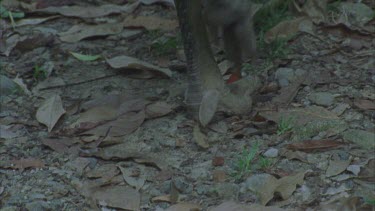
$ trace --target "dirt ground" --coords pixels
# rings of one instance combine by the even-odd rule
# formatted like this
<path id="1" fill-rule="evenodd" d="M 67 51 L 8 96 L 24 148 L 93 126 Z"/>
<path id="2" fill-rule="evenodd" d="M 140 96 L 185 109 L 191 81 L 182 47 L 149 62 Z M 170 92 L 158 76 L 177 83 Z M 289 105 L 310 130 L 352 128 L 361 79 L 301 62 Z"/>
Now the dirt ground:
<path id="1" fill-rule="evenodd" d="M 218 111 L 208 127 L 200 128 L 191 116 L 183 102 L 187 81 L 187 71 L 173 1 L 165 0 L 83 0 L 79 1 L 23 0 L 3 0 L 1 9 L 0 50 L 0 99 L 0 210 L 214 210 L 375 210 L 375 36 L 374 1 L 328 1 L 294 1 L 293 16 L 274 24 L 261 34 L 258 21 L 255 25 L 259 40 L 257 60 L 244 66 L 243 73 L 249 75 L 260 74 L 264 79 L 262 88 L 253 96 L 254 109 L 240 116 Z M 222 52 L 216 52 L 216 57 L 224 73 L 226 61 Z"/>

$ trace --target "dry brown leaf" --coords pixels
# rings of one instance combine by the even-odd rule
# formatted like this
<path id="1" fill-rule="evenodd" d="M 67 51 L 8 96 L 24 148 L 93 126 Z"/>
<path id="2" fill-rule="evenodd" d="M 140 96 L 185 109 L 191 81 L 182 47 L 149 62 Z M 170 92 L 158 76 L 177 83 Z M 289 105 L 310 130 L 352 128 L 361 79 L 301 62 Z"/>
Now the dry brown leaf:
<path id="1" fill-rule="evenodd" d="M 99 202 L 99 204 L 104 205 L 109 207 L 118 208 L 125 210 L 134 211 L 139 211 L 140 209 L 140 202 L 141 198 L 140 193 L 132 188 L 124 186 L 107 186 L 99 188 L 98 188 L 93 191 L 92 190 L 91 196 L 94 200 Z"/>
<path id="2" fill-rule="evenodd" d="M 121 172 L 115 164 L 105 164 L 91 170 L 87 172 L 86 172 L 85 176 L 86 176 L 89 178 L 112 178 L 119 174 Z"/>
<path id="3" fill-rule="evenodd" d="M 297 188 L 297 185 L 302 185 L 304 181 L 305 172 L 301 172 L 291 176 L 287 176 L 283 177 L 278 180 L 279 184 L 277 188 L 276 187 L 275 192 L 279 193 L 283 200 L 284 199 L 285 200 L 289 198 Z"/>
<path id="4" fill-rule="evenodd" d="M 295 150 L 310 152 L 313 151 L 320 151 L 324 150 L 333 149 L 343 145 L 343 142 L 334 140 L 307 140 L 309 141 L 304 141 L 299 143 L 289 144 L 287 146 L 288 149 Z"/>
<path id="5" fill-rule="evenodd" d="M 19 169 L 34 168 L 44 168 L 45 166 L 44 162 L 42 160 L 34 158 L 25 158 L 27 159 L 22 158 L 22 159 L 17 160 L 13 160 L 9 162 L 13 165 L 12 168 L 15 169 Z"/>
<path id="6" fill-rule="evenodd" d="M 146 115 L 148 119 L 153 118 L 160 117 L 168 114 L 173 111 L 172 110 L 172 109 L 171 105 L 170 105 L 165 102 L 157 102 L 147 105 L 145 109 Z"/>
<path id="7" fill-rule="evenodd" d="M 142 109 L 142 111 L 136 112 L 130 112 L 122 115 L 116 119 L 114 120 L 98 126 L 95 128 L 85 132 L 81 133 L 83 135 L 88 135 L 107 136 L 105 135 L 112 136 L 121 136 L 132 133 L 134 131 L 144 122 L 145 118 L 145 113 Z"/>
<path id="8" fill-rule="evenodd" d="M 314 23 L 318 24 L 325 21 L 326 20 L 327 4 L 327 0 L 308 0 L 310 1 L 305 1 L 305 3 L 301 9 L 303 14 L 304 13 L 314 21 Z"/>
<path id="9" fill-rule="evenodd" d="M 369 159 L 367 163 L 361 170 L 359 174 L 359 179 L 370 182 L 375 183 L 375 159 L 371 158 L 373 159 Z"/>
<path id="10" fill-rule="evenodd" d="M 151 201 L 155 203 L 164 202 L 172 203 L 171 202 L 170 196 L 169 194 L 167 195 L 157 196 L 152 198 Z"/>
<path id="11" fill-rule="evenodd" d="M 161 68 L 151 64 L 132 57 L 124 56 L 119 56 L 117 57 L 112 58 L 106 60 L 109 65 L 113 68 L 116 69 L 133 70 L 137 70 L 150 72 L 154 74 L 158 74 L 163 76 L 166 77 L 171 77 L 172 74 L 170 70 L 165 68 Z"/>
<path id="12" fill-rule="evenodd" d="M 232 202 L 228 201 L 230 202 L 224 202 L 216 207 L 214 207 L 207 210 L 212 211 L 284 211 L 284 209 L 272 206 L 268 207 L 262 205 L 254 204 L 249 204 L 251 205 L 236 203 L 237 202 Z"/>
<path id="13" fill-rule="evenodd" d="M 85 112 L 80 114 L 78 119 L 70 126 L 71 128 L 78 127 L 78 125 L 82 124 L 83 123 L 90 123 L 94 124 L 106 121 L 114 120 L 118 115 L 117 108 L 115 108 L 107 106 L 103 106 L 101 107 L 95 107 Z"/>
<path id="14" fill-rule="evenodd" d="M 53 7 L 49 7 L 41 9 L 36 10 L 35 12 L 41 13 L 54 14 L 60 14 L 64 16 L 72 17 L 89 18 L 93 18 L 100 17 L 112 14 L 130 13 L 131 12 L 137 7 L 138 7 L 139 3 L 140 2 L 136 1 L 132 4 L 127 4 L 123 6 L 111 4 L 104 5 L 98 6 L 71 6 Z"/>
<path id="15" fill-rule="evenodd" d="M 326 171 L 326 176 L 329 177 L 335 176 L 345 171 L 350 164 L 352 160 L 350 159 L 344 160 L 336 159 L 332 159 L 334 160 L 330 160 L 329 165 Z"/>
<path id="16" fill-rule="evenodd" d="M 58 16 L 51 16 L 47 17 L 41 18 L 36 18 L 22 19 L 18 21 L 17 21 L 15 26 L 18 27 L 28 25 L 37 25 L 44 22 L 60 17 Z"/>
<path id="17" fill-rule="evenodd" d="M 177 20 L 164 19 L 159 17 L 151 16 L 139 16 L 135 17 L 129 16 L 124 20 L 124 26 L 127 27 L 143 27 L 147 29 L 148 30 L 161 30 L 170 31 L 174 30 L 178 27 L 178 23 Z"/>
<path id="18" fill-rule="evenodd" d="M 118 165 L 118 169 L 119 168 L 126 183 L 130 186 L 134 188 L 138 191 L 143 187 L 146 181 L 147 180 L 141 177 L 135 177 L 132 172 L 131 169 L 122 167 Z"/>
<path id="19" fill-rule="evenodd" d="M 69 146 L 72 144 L 65 140 L 67 139 L 60 139 L 44 138 L 46 139 L 42 139 L 42 143 L 50 148 L 55 151 L 61 153 L 67 152 L 69 150 Z"/>
<path id="20" fill-rule="evenodd" d="M 123 29 L 123 27 L 118 23 L 106 23 L 108 24 L 92 25 L 84 25 L 86 24 L 75 25 L 68 30 L 69 31 L 59 33 L 60 39 L 65 42 L 74 43 L 86 38 L 93 37 L 102 36 L 106 36 L 120 33 Z"/>
<path id="21" fill-rule="evenodd" d="M 265 33 L 265 40 L 268 44 L 269 43 L 278 38 L 280 38 L 289 39 L 295 35 L 299 32 L 302 32 L 313 33 L 313 24 L 311 20 L 309 18 L 305 17 L 301 17 L 291 20 L 282 21 L 274 27 Z"/>
<path id="22" fill-rule="evenodd" d="M 36 115 L 36 119 L 41 123 L 47 126 L 49 132 L 51 131 L 59 119 L 65 112 L 64 108 L 63 108 L 61 99 L 59 95 L 54 95 L 47 99 L 46 99 L 38 109 Z"/>
<path id="23" fill-rule="evenodd" d="M 202 209 L 200 205 L 186 202 L 183 202 L 179 203 L 175 205 L 173 205 L 166 209 L 165 211 L 200 211 Z"/>
<path id="24" fill-rule="evenodd" d="M 360 99 L 354 101 L 354 105 L 363 110 L 375 110 L 375 102 L 370 100 Z"/>

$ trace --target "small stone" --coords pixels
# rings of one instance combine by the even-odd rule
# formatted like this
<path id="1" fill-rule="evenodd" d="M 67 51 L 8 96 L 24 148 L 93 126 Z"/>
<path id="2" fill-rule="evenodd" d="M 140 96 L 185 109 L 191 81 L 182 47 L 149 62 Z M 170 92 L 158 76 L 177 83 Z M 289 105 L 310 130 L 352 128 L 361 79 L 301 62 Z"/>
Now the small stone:
<path id="1" fill-rule="evenodd" d="M 318 105 L 327 106 L 328 106 L 332 105 L 334 101 L 334 97 L 333 94 L 326 92 L 315 92 L 317 93 L 312 93 L 309 97 L 310 100 L 314 103 Z"/>
<path id="2" fill-rule="evenodd" d="M 274 148 L 271 148 L 269 149 L 263 154 L 265 157 L 274 158 L 278 156 L 278 149 Z"/>

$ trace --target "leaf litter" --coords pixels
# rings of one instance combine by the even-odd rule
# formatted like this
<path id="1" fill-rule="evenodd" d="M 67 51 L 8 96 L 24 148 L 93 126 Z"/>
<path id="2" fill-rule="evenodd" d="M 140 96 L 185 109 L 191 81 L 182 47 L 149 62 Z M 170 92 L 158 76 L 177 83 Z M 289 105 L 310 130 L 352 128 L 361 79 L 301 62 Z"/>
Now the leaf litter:
<path id="1" fill-rule="evenodd" d="M 372 58 L 374 45 L 373 10 L 369 2 L 339 2 L 339 6 L 332 11 L 333 1 L 292 1 L 288 8 L 296 12 L 289 19 L 280 21 L 264 33 L 269 45 L 282 36 L 293 50 L 286 58 L 277 58 L 265 65 L 264 75 L 268 83 L 259 96 L 268 102 L 256 102 L 254 114 L 243 116 L 221 115 L 206 108 L 215 120 L 204 128 L 199 128 L 187 113 L 181 100 L 187 79 L 184 65 L 177 68 L 175 64 L 184 64 L 185 60 L 177 53 L 182 51 L 182 44 L 172 45 L 173 53 L 161 55 L 162 49 L 151 47 L 155 40 L 178 38 L 178 23 L 172 0 L 101 1 L 96 4 L 84 1 L 53 1 L 39 0 L 35 3 L 5 0 L 0 3 L 9 12 L 1 20 L 0 52 L 3 70 L 0 74 L 16 81 L 22 88 L 2 92 L 0 118 L 0 168 L 4 176 L 0 189 L 0 195 L 6 194 L 5 203 L 14 202 L 22 209 L 41 207 L 51 210 L 66 209 L 178 210 L 292 210 L 308 208 L 314 210 L 362 209 L 369 206 L 375 197 L 371 187 L 374 181 L 374 93 L 374 63 Z M 254 143 L 258 143 L 257 155 L 250 161 L 251 171 L 236 179 L 236 162 L 240 162 L 242 152 L 254 148 Z M 287 86 L 280 86 L 280 80 L 274 77 L 279 68 L 289 68 L 295 75 L 302 70 L 306 75 L 290 79 Z M 272 147 L 280 151 L 276 159 L 260 157 Z M 333 97 L 328 104 L 323 99 L 310 100 L 311 92 Z M 29 201 L 30 198 L 48 200 L 48 205 L 41 200 Z M 270 62 L 260 53 L 260 61 Z M 277 0 L 270 0 L 269 5 L 281 3 Z M 46 75 L 46 79 L 38 78 L 38 74 Z M 229 202 L 226 197 L 235 197 Z M 12 21 L 9 14 L 15 14 Z"/>

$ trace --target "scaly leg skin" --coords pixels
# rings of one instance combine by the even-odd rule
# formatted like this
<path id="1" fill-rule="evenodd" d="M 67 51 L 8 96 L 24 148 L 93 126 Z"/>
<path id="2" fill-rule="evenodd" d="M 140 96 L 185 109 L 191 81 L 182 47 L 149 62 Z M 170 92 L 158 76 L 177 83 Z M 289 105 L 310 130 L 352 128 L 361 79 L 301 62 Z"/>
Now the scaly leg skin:
<path id="1" fill-rule="evenodd" d="M 199 106 L 199 120 L 203 126 L 207 125 L 212 118 L 219 104 L 229 111 L 239 114 L 247 113 L 251 110 L 252 102 L 250 93 L 254 91 L 256 84 L 254 78 L 244 79 L 235 83 L 231 84 L 231 87 L 226 87 L 223 80 L 216 62 L 214 59 L 208 38 L 205 24 L 202 24 L 203 20 L 200 0 L 175 0 L 178 15 L 183 39 L 189 74 L 189 83 L 187 92 L 185 97 L 185 101 L 188 106 L 192 107 L 195 112 Z M 230 91 L 238 88 L 242 93 L 235 94 Z"/>

